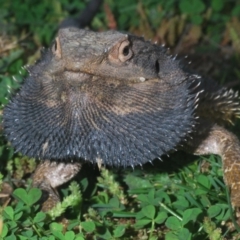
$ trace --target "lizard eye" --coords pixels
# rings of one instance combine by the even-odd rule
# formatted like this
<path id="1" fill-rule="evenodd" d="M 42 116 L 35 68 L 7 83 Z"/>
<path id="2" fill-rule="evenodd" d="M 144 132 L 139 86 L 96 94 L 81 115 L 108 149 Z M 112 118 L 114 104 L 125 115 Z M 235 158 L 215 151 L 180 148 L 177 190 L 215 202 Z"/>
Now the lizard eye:
<path id="1" fill-rule="evenodd" d="M 51 50 L 52 50 L 52 53 L 59 58 L 61 58 L 61 47 L 60 42 L 58 37 L 56 38 Z"/>
<path id="2" fill-rule="evenodd" d="M 128 55 L 130 50 L 129 51 L 129 46 L 125 46 L 123 50 L 122 49 L 122 53 L 125 57 L 126 56 Z"/>
<path id="3" fill-rule="evenodd" d="M 131 49 L 130 47 L 130 43 L 127 39 L 126 41 L 122 42 L 119 48 L 119 57 L 120 61 L 124 62 L 128 60 L 128 59 L 132 57 L 133 54 Z"/>

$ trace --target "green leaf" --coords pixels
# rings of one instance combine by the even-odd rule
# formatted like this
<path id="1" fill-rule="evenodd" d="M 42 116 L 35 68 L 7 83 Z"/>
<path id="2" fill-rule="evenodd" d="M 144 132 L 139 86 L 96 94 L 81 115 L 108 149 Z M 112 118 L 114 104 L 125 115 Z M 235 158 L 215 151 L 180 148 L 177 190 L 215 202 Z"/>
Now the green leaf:
<path id="1" fill-rule="evenodd" d="M 155 207 L 153 205 L 149 205 L 142 208 L 142 210 L 143 214 L 147 217 L 151 219 L 154 219 L 155 215 Z"/>
<path id="2" fill-rule="evenodd" d="M 182 226 L 181 222 L 178 218 L 174 216 L 170 216 L 167 220 L 165 224 L 167 227 L 173 230 L 180 230 L 178 229 L 182 228 Z"/>
<path id="3" fill-rule="evenodd" d="M 205 194 L 209 191 L 211 187 L 211 183 L 207 176 L 201 174 L 201 176 L 200 174 L 197 178 L 197 180 L 199 187 L 196 189 L 195 194 L 196 195 L 201 195 Z"/>
<path id="4" fill-rule="evenodd" d="M 154 200 L 155 193 L 155 189 L 150 189 L 149 193 L 148 194 L 148 198 L 150 202 L 153 202 Z"/>
<path id="5" fill-rule="evenodd" d="M 191 240 L 192 238 L 192 234 L 190 233 L 188 229 L 184 228 L 182 229 L 178 232 L 178 239 L 181 240 Z"/>
<path id="6" fill-rule="evenodd" d="M 158 240 L 159 238 L 155 236 L 152 236 L 148 239 L 151 240 Z"/>
<path id="7" fill-rule="evenodd" d="M 78 236 L 74 239 L 77 240 L 85 240 L 84 236 Z"/>
<path id="8" fill-rule="evenodd" d="M 26 190 L 22 188 L 18 188 L 13 192 L 13 196 L 17 199 L 23 202 L 27 205 L 30 206 L 37 202 L 40 198 L 42 193 L 41 194 L 41 190 L 34 188 L 30 189 L 29 193 L 26 192 Z"/>
<path id="9" fill-rule="evenodd" d="M 20 213 L 16 213 L 14 217 L 15 220 L 19 220 L 23 214 L 23 212 L 18 212 Z"/>
<path id="10" fill-rule="evenodd" d="M 11 235 L 6 237 L 4 240 L 16 240 L 16 237 L 13 232 Z"/>
<path id="11" fill-rule="evenodd" d="M 125 232 L 125 226 L 124 225 L 121 225 L 117 226 L 117 228 L 113 231 L 114 235 L 114 237 L 118 238 L 123 236 Z"/>
<path id="12" fill-rule="evenodd" d="M 30 238 L 20 235 L 18 235 L 19 239 L 22 240 L 28 240 Z"/>
<path id="13" fill-rule="evenodd" d="M 67 230 L 71 230 L 80 224 L 80 223 L 78 219 L 76 220 L 70 221 L 68 225 Z"/>
<path id="14" fill-rule="evenodd" d="M 166 212 L 162 212 L 158 213 L 158 214 L 154 221 L 159 224 L 163 223 L 166 219 L 168 216 Z"/>
<path id="15" fill-rule="evenodd" d="M 182 13 L 191 14 L 189 15 L 198 14 L 204 11 L 205 7 L 205 5 L 203 1 L 201 0 L 182 0 L 180 1 L 179 2 L 179 7 Z"/>
<path id="16" fill-rule="evenodd" d="M 82 179 L 80 183 L 81 183 L 81 187 L 83 192 L 87 189 L 89 182 L 88 184 L 88 180 L 89 179 L 85 178 L 83 179 Z"/>
<path id="17" fill-rule="evenodd" d="M 113 213 L 112 217 L 123 218 L 130 218 L 137 217 L 137 213 L 132 212 L 128 212 L 120 211 L 122 212 L 118 211 L 112 211 L 112 215 Z"/>
<path id="18" fill-rule="evenodd" d="M 219 204 L 217 205 L 221 208 L 221 212 L 217 217 L 216 215 L 216 219 L 223 221 L 226 221 L 230 218 L 231 214 L 231 209 L 230 211 L 228 204 L 226 208 L 222 205 L 226 205 L 224 204 Z"/>
<path id="19" fill-rule="evenodd" d="M 145 194 L 139 194 L 137 197 L 139 201 L 143 202 L 144 203 L 149 203 L 148 196 Z"/>
<path id="20" fill-rule="evenodd" d="M 201 174 L 201 176 L 200 174 L 197 178 L 198 183 L 207 189 L 210 189 L 211 185 L 211 184 L 207 176 Z"/>
<path id="21" fill-rule="evenodd" d="M 184 210 L 188 208 L 189 207 L 189 203 L 184 196 L 178 196 L 177 201 L 174 202 L 173 205 L 176 209 L 180 210 Z"/>
<path id="22" fill-rule="evenodd" d="M 119 208 L 120 207 L 120 203 L 117 197 L 114 197 L 110 199 L 109 202 L 110 205 L 115 208 Z"/>
<path id="23" fill-rule="evenodd" d="M 10 206 L 8 206 L 4 208 L 3 215 L 6 219 L 14 220 L 14 211 L 12 207 Z"/>
<path id="24" fill-rule="evenodd" d="M 24 236 L 30 238 L 33 236 L 33 231 L 32 230 L 28 230 L 24 232 L 22 232 L 23 237 Z"/>
<path id="25" fill-rule="evenodd" d="M 29 192 L 28 191 L 29 201 L 29 205 L 32 205 L 38 201 L 41 197 L 42 193 L 40 189 L 36 188 L 31 188 Z"/>
<path id="26" fill-rule="evenodd" d="M 81 225 L 83 229 L 87 232 L 93 232 L 95 229 L 95 223 L 91 221 L 84 221 L 86 222 L 81 222 Z"/>
<path id="27" fill-rule="evenodd" d="M 192 23 L 196 25 L 200 25 L 203 21 L 203 20 L 202 16 L 198 15 L 192 15 L 191 18 Z"/>
<path id="28" fill-rule="evenodd" d="M 56 231 L 57 230 L 53 230 L 51 231 L 54 236 L 59 240 L 66 240 L 62 232 Z"/>
<path id="29" fill-rule="evenodd" d="M 26 219 L 22 222 L 22 224 L 25 228 L 26 227 L 30 227 L 32 224 L 31 218 L 28 218 Z"/>
<path id="30" fill-rule="evenodd" d="M 43 212 L 38 212 L 34 218 L 33 221 L 34 223 L 38 223 L 43 221 L 46 217 L 46 214 Z"/>
<path id="31" fill-rule="evenodd" d="M 222 10 L 224 6 L 224 0 L 212 0 L 211 3 L 212 8 L 214 11 L 218 11 L 217 12 Z"/>
<path id="32" fill-rule="evenodd" d="M 57 240 L 53 237 L 55 236 L 50 236 L 49 239 L 46 240 Z"/>
<path id="33" fill-rule="evenodd" d="M 136 220 L 137 220 L 141 219 L 145 217 L 144 213 L 142 211 L 138 211 L 140 212 L 137 212 L 136 216 Z"/>
<path id="34" fill-rule="evenodd" d="M 168 232 L 165 236 L 165 240 L 179 240 L 179 239 L 174 233 L 170 232 Z"/>
<path id="35" fill-rule="evenodd" d="M 179 2 L 179 7 L 182 13 L 185 13 L 190 14 L 192 11 L 192 9 L 190 5 L 188 0 L 183 0 Z"/>
<path id="36" fill-rule="evenodd" d="M 15 208 L 15 212 L 20 212 L 24 211 L 24 210 L 26 207 L 24 203 L 25 202 L 19 201 L 16 206 Z"/>
<path id="37" fill-rule="evenodd" d="M 50 229 L 53 231 L 57 231 L 62 232 L 63 228 L 63 225 L 59 224 L 55 222 L 54 222 L 50 224 Z"/>
<path id="38" fill-rule="evenodd" d="M 169 203 L 170 205 L 171 201 L 171 200 L 169 196 L 165 191 L 160 190 L 156 192 L 155 195 L 156 197 L 160 198 L 159 202 Z"/>
<path id="39" fill-rule="evenodd" d="M 8 231 L 8 229 L 7 225 L 2 223 L 3 225 L 2 233 L 1 234 L 2 239 L 3 238 L 7 235 Z"/>
<path id="40" fill-rule="evenodd" d="M 191 208 L 193 209 L 188 209 L 184 211 L 183 215 L 183 219 L 182 224 L 183 225 L 187 224 L 189 221 L 196 221 L 197 218 L 202 211 L 201 209 L 197 208 Z"/>
<path id="41" fill-rule="evenodd" d="M 205 5 L 203 1 L 204 0 L 195 0 L 191 1 L 190 5 L 192 6 L 192 10 L 196 13 L 200 13 L 204 11 L 205 9 Z"/>
<path id="42" fill-rule="evenodd" d="M 141 228 L 146 225 L 147 225 L 153 221 L 149 219 L 142 219 L 140 220 L 139 220 L 133 225 L 137 228 Z"/>
<path id="43" fill-rule="evenodd" d="M 210 207 L 207 212 L 208 212 L 209 217 L 211 218 L 215 217 L 220 214 L 222 209 L 221 208 L 221 207 L 217 205 L 214 205 Z"/>
<path id="44" fill-rule="evenodd" d="M 68 240 L 74 240 L 75 236 L 75 233 L 72 231 L 67 231 L 65 234 L 65 239 Z"/>
<path id="45" fill-rule="evenodd" d="M 23 53 L 23 49 L 20 49 L 10 52 L 8 56 L 6 57 L 8 58 L 4 58 L 5 62 L 5 64 L 2 63 L 2 57 L 0 60 L 0 65 L 5 66 L 6 64 L 6 68 L 15 61 L 18 60 L 20 60 L 20 57 Z M 1 70 L 8 70 L 6 69 L 5 68 Z"/>
<path id="46" fill-rule="evenodd" d="M 113 238 L 111 234 L 107 228 L 106 231 L 104 234 L 100 235 L 101 234 L 97 235 L 101 238 L 100 239 L 112 240 Z"/>
<path id="47" fill-rule="evenodd" d="M 9 228 L 10 230 L 11 228 L 11 230 L 17 227 L 17 225 L 16 221 L 10 221 L 8 222 Z"/>
<path id="48" fill-rule="evenodd" d="M 130 174 L 128 174 L 125 178 L 125 182 L 126 182 L 130 189 L 141 188 L 151 188 L 153 187 L 149 180 L 146 178 L 142 178 L 134 176 Z"/>
<path id="49" fill-rule="evenodd" d="M 233 15 L 231 16 L 239 16 L 240 14 L 240 5 L 236 5 L 238 6 L 234 6 L 236 7 L 233 9 L 231 14 Z"/>

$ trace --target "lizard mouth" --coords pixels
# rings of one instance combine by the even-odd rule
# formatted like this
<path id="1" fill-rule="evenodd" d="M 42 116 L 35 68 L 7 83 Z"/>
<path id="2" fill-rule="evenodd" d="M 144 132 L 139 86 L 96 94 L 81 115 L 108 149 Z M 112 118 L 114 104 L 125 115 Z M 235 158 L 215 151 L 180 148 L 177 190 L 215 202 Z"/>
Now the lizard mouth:
<path id="1" fill-rule="evenodd" d="M 65 70 L 63 73 L 64 78 L 71 82 L 77 83 L 78 82 L 80 83 L 85 82 L 89 80 L 93 80 L 95 78 L 101 80 L 99 79 L 103 79 L 105 81 L 111 79 L 111 81 L 115 80 L 117 83 L 118 81 L 126 84 L 128 84 L 143 83 L 147 81 L 155 81 L 160 79 L 154 78 L 150 79 L 143 77 L 133 77 L 129 79 L 112 77 L 108 77 L 102 76 L 102 77 L 85 71 L 69 70 Z"/>
<path id="2" fill-rule="evenodd" d="M 64 71 L 63 74 L 64 78 L 67 79 L 71 84 L 71 81 L 78 82 L 80 83 L 88 80 L 93 78 L 94 75 L 92 74 L 87 73 L 78 71 L 74 71 L 70 70 L 72 71 L 67 70 L 69 71 Z"/>

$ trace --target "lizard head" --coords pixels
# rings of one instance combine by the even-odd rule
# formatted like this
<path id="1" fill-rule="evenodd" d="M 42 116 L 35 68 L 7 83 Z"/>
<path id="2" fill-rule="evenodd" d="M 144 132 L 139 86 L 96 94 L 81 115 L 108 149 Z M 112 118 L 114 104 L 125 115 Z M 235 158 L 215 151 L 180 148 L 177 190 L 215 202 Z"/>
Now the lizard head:
<path id="1" fill-rule="evenodd" d="M 85 160 L 113 165 L 122 166 L 141 164 L 154 159 L 169 151 L 185 138 L 195 122 L 194 116 L 196 96 L 193 92 L 193 76 L 183 71 L 177 62 L 165 53 L 164 49 L 139 37 L 114 31 L 99 33 L 71 28 L 60 29 L 56 39 L 52 46 L 33 67 L 29 68 L 30 72 L 19 92 L 12 99 L 4 111 L 4 124 L 5 134 L 16 150 L 30 156 L 42 159 L 65 160 Z"/>
<path id="2" fill-rule="evenodd" d="M 169 74 L 168 77 L 175 74 L 179 77 L 172 77 L 171 84 L 175 83 L 177 84 L 186 79 L 186 75 L 182 72 L 177 63 L 173 62 L 170 56 L 166 55 L 164 49 L 148 41 L 145 41 L 142 37 L 138 37 L 133 35 L 120 33 L 115 31 L 103 32 L 98 33 L 86 30 L 81 30 L 74 28 L 64 28 L 59 30 L 59 32 L 51 49 L 56 61 L 52 61 L 53 65 L 52 70 L 68 72 L 85 73 L 100 76 L 106 78 L 112 78 L 125 81 L 129 83 L 143 82 L 147 80 L 156 79 L 163 79 L 165 75 Z M 167 80 L 170 84 L 170 79 Z"/>

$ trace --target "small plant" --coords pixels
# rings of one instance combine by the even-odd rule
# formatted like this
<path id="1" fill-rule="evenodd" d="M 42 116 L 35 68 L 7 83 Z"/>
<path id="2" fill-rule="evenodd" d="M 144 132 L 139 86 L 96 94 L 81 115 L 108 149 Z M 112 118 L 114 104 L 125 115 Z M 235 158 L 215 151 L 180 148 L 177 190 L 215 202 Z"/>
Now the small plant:
<path id="1" fill-rule="evenodd" d="M 25 189 L 21 188 L 16 189 L 13 193 L 13 197 L 17 200 L 17 204 L 13 207 L 11 206 L 7 206 L 1 209 L 1 217 L 3 226 L 0 235 L 1 239 L 12 240 L 19 239 L 23 240 L 34 239 L 39 239 L 43 240 L 47 239 L 76 240 L 84 240 L 82 233 L 76 234 L 72 230 L 71 225 L 68 226 L 69 230 L 67 231 L 62 228 L 64 228 L 62 224 L 56 222 L 52 222 L 55 218 L 65 212 L 68 206 L 73 207 L 79 204 L 81 198 L 79 194 L 79 189 L 76 183 L 72 182 L 69 188 L 72 192 L 72 194 L 63 200 L 63 202 L 47 213 L 41 212 L 39 203 L 37 204 L 40 199 L 42 194 L 40 190 L 36 188 L 32 188 L 27 191 Z"/>
<path id="2" fill-rule="evenodd" d="M 13 208 L 12 206 L 8 206 L 1 210 L 2 214 L 3 224 L 1 235 L 2 238 L 8 240 L 13 239 L 11 240 L 17 239 L 18 236 L 21 239 L 28 239 L 36 234 L 40 236 L 41 229 L 43 226 L 43 221 L 46 217 L 45 213 L 40 212 L 36 213 L 37 210 L 39 210 L 39 205 L 33 205 L 41 198 L 41 190 L 34 188 L 27 191 L 21 188 L 17 188 L 13 193 L 14 198 L 18 200 L 17 205 Z"/>
<path id="3" fill-rule="evenodd" d="M 68 207 L 75 208 L 81 213 L 80 209 L 81 209 L 82 198 L 78 184 L 75 182 L 71 182 L 69 189 L 71 192 L 71 194 L 63 199 L 63 201 L 57 204 L 54 208 L 47 212 L 47 213 L 50 217 L 53 220 L 60 216 L 65 212 Z"/>
<path id="4" fill-rule="evenodd" d="M 213 239 L 221 239 L 224 234 L 219 228 L 224 220 L 226 223 L 231 217 L 230 204 L 224 202 L 224 197 L 222 193 L 224 185 L 220 179 L 222 173 L 218 171 L 217 167 L 219 163 L 213 157 L 210 162 L 213 167 L 211 176 L 200 172 L 196 163 L 184 168 L 181 173 L 175 174 L 170 177 L 165 174 L 161 174 L 157 171 L 149 172 L 144 170 L 125 173 L 121 175 L 125 181 L 128 187 L 128 191 L 124 193 L 121 185 L 116 179 L 117 175 L 105 169 L 102 169 L 102 176 L 98 178 L 99 191 L 93 195 L 85 202 L 83 197 L 88 186 L 86 179 L 81 179 L 81 188 L 83 192 L 81 194 L 78 186 L 74 181 L 69 185 L 70 195 L 64 198 L 62 202 L 56 205 L 56 207 L 46 213 L 39 211 L 41 206 L 37 203 L 41 197 L 41 191 L 35 188 L 26 190 L 22 188 L 17 188 L 12 195 L 18 201 L 12 206 L 7 206 L 1 210 L 3 224 L 2 233 L 2 237 L 7 240 L 12 239 L 27 239 L 31 237 L 33 239 L 92 239 L 96 236 L 102 239 L 127 239 L 131 236 L 134 239 L 193 239 L 202 236 L 208 236 Z M 62 217 L 66 214 L 71 217 L 65 224 Z M 61 225 L 56 219 L 63 221 Z M 219 236 L 219 238 L 212 238 L 214 236 Z M 219 198 L 223 200 L 218 203 Z M 68 190 L 63 191 L 68 194 Z M 140 182 L 142 187 L 138 186 Z M 192 178 L 190 182 L 188 178 Z"/>

